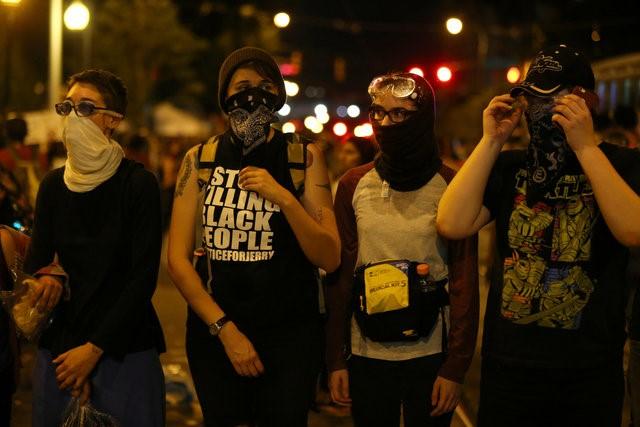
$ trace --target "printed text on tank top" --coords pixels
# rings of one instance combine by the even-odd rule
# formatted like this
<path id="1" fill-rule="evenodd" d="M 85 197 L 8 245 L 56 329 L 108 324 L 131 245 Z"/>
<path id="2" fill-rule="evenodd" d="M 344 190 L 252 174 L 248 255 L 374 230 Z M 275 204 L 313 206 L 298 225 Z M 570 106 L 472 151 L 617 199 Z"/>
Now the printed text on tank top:
<path id="1" fill-rule="evenodd" d="M 238 178 L 239 170 L 226 168 L 219 166 L 214 169 L 207 189 L 203 206 L 203 243 L 211 260 L 249 262 L 270 260 L 274 254 L 271 220 L 274 214 L 280 212 L 280 207 L 254 192 L 241 189 L 238 185 Z"/>

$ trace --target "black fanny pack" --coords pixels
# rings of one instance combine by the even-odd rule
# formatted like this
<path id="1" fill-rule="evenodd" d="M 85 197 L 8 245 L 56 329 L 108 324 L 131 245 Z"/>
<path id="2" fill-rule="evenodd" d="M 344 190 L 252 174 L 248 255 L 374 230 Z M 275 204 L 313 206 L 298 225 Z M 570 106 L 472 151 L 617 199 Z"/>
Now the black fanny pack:
<path id="1" fill-rule="evenodd" d="M 399 341 L 413 341 L 431 334 L 439 316 L 443 317 L 443 351 L 446 351 L 446 323 L 444 319 L 444 307 L 449 305 L 449 296 L 445 286 L 448 282 L 447 278 L 437 281 L 431 280 L 430 276 L 419 276 L 416 270 L 419 263 L 405 260 L 394 260 L 370 264 L 359 267 L 354 274 L 354 311 L 356 320 L 363 335 L 369 339 L 380 342 Z"/>

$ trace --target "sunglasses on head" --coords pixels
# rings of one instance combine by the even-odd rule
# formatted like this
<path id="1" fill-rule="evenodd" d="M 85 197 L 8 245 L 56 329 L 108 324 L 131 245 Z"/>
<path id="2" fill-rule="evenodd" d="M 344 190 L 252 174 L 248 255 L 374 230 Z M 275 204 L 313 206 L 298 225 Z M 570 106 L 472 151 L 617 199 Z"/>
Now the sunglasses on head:
<path id="1" fill-rule="evenodd" d="M 55 110 L 58 115 L 63 116 L 68 116 L 73 110 L 78 117 L 88 117 L 97 113 L 105 114 L 117 118 L 123 118 L 123 115 L 117 112 L 110 110 L 107 108 L 95 106 L 92 102 L 86 101 L 82 101 L 75 105 L 69 99 L 55 105 Z"/>

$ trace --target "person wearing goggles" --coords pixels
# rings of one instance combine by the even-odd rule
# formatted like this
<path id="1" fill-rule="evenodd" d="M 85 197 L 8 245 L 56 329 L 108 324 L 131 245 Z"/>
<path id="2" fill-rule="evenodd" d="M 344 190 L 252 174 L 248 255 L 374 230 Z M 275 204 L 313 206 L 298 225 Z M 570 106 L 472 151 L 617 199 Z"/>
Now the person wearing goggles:
<path id="1" fill-rule="evenodd" d="M 437 224 L 441 233 L 448 238 L 463 238 L 474 233 L 491 221 L 496 220 L 496 271 L 491 280 L 484 325 L 482 379 L 478 426 L 560 426 L 567 425 L 620 426 L 624 392 L 623 351 L 625 340 L 625 273 L 629 257 L 629 248 L 640 246 L 640 153 L 599 140 L 594 132 L 592 110 L 597 104 L 594 75 L 590 64 L 581 53 L 565 45 L 555 45 L 542 50 L 534 58 L 524 80 L 515 86 L 510 93 L 493 98 L 483 113 L 483 137 L 442 198 L 438 210 Z M 502 151 L 503 146 L 524 114 L 530 135 L 530 143 L 526 151 Z"/>
<path id="2" fill-rule="evenodd" d="M 369 116 L 380 151 L 373 162 L 351 169 L 339 182 L 335 200 L 335 210 L 342 242 L 342 263 L 338 271 L 328 278 L 327 295 L 328 320 L 326 334 L 326 357 L 332 398 L 338 404 L 350 406 L 356 426 L 399 426 L 401 409 L 405 426 L 448 426 L 461 396 L 462 383 L 472 357 L 477 333 L 478 302 L 476 248 L 474 238 L 452 241 L 439 237 L 435 225 L 436 205 L 455 172 L 442 164 L 435 136 L 435 104 L 433 90 L 425 79 L 412 74 L 394 73 L 375 78 L 367 89 L 371 99 Z M 415 339 L 403 341 L 378 341 L 368 338 L 354 319 L 354 273 L 359 267 L 389 259 L 404 259 L 429 264 L 433 280 L 449 279 L 450 302 L 433 328 Z"/>
<path id="3" fill-rule="evenodd" d="M 156 286 L 161 246 L 160 193 L 156 178 L 140 164 L 125 158 L 121 146 L 110 137 L 124 117 L 127 103 L 127 90 L 121 79 L 105 70 L 88 70 L 73 75 L 69 81 L 66 99 L 54 108 L 63 119 L 63 140 L 67 153 L 65 166 L 48 172 L 38 190 L 32 238 L 23 269 L 30 274 L 58 259 L 68 275 L 69 295 L 62 300 L 61 284 L 55 280 L 39 281 L 48 305 L 54 308 L 51 325 L 45 330 L 39 342 L 34 371 L 33 426 L 60 426 L 72 396 L 84 404 L 90 401 L 95 408 L 112 416 L 123 426 L 164 426 L 164 381 L 159 355 L 165 348 L 161 327 L 151 301 Z"/>

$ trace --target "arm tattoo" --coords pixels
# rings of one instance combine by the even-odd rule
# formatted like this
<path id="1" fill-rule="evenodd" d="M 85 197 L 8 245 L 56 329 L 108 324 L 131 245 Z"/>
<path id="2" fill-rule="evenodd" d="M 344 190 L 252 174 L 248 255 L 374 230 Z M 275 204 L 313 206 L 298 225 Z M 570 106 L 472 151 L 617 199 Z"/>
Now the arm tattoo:
<path id="1" fill-rule="evenodd" d="M 176 188 L 176 196 L 182 196 L 188 180 L 191 174 L 192 170 L 191 157 L 187 155 L 185 158 L 185 160 L 182 174 Z"/>
<path id="2" fill-rule="evenodd" d="M 322 208 L 317 208 L 315 213 L 314 217 L 318 223 L 321 223 L 323 218 L 323 215 Z"/>
<path id="3" fill-rule="evenodd" d="M 323 184 L 316 184 L 316 186 L 327 190 L 330 192 L 331 192 L 331 187 L 330 183 L 327 183 Z"/>

